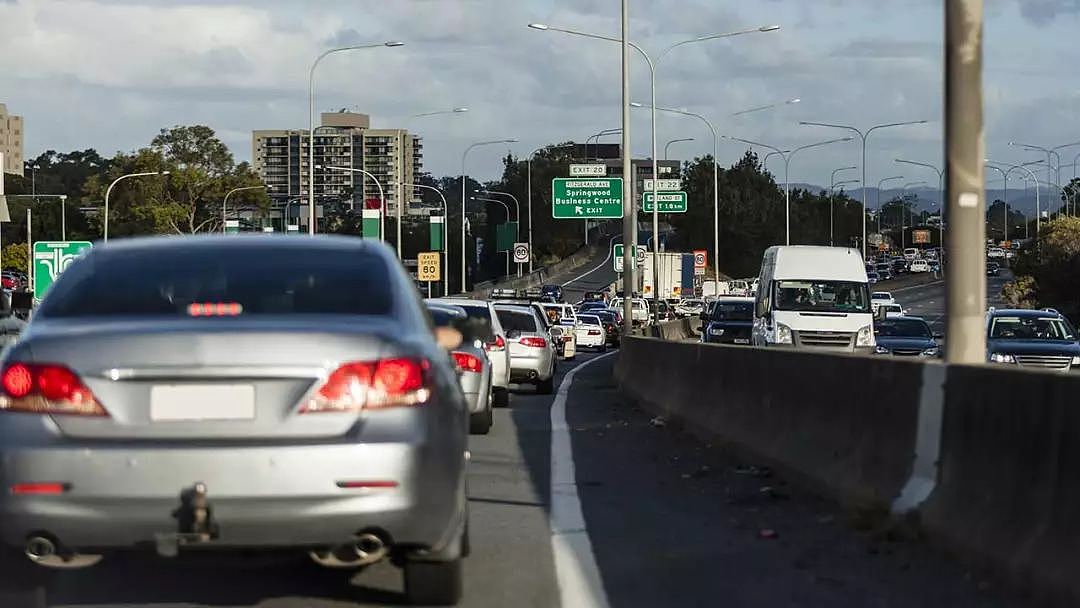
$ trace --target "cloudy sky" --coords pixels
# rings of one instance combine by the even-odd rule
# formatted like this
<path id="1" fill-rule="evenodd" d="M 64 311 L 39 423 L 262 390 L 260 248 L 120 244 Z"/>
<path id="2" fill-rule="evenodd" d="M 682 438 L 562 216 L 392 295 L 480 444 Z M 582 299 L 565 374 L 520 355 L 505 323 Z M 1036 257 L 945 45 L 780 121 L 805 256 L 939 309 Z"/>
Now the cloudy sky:
<path id="1" fill-rule="evenodd" d="M 145 145 L 162 126 L 199 123 L 212 126 L 240 160 L 249 160 L 251 129 L 307 127 L 307 71 L 313 58 L 330 46 L 402 39 L 406 46 L 337 54 L 318 68 L 318 110 L 349 108 L 371 113 L 374 126 L 409 128 L 425 137 L 426 168 L 436 175 L 459 173 L 462 148 L 474 141 L 517 137 L 509 149 L 521 156 L 546 143 L 577 139 L 620 124 L 619 45 L 525 27 L 530 21 L 612 36 L 619 33 L 619 0 L 0 0 L 0 101 L 26 119 L 27 154 L 92 147 L 106 154 Z M 942 8 L 939 0 L 632 0 L 632 37 L 652 52 L 699 35 L 778 23 L 782 30 L 678 47 L 659 63 L 658 104 L 707 114 L 720 132 L 785 148 L 845 135 L 837 131 L 798 126 L 799 119 L 859 125 L 925 119 L 928 125 L 877 132 L 871 141 L 870 179 L 897 174 L 935 181 L 932 173 L 892 163 L 897 156 L 941 164 Z M 985 83 L 988 153 L 1005 161 L 1038 158 L 1006 145 L 1014 139 L 1051 147 L 1080 139 L 1077 30 L 1080 8 L 1079 0 L 987 0 Z M 791 168 L 792 181 L 826 184 L 831 169 L 859 163 L 859 148 L 851 142 L 796 155 Z M 690 136 L 696 141 L 672 146 L 673 158 L 711 152 L 710 134 L 697 120 L 663 114 L 658 121 L 659 142 Z M 468 171 L 475 176 L 493 177 L 508 146 L 493 146 L 470 154 Z M 634 113 L 632 150 L 642 157 L 649 152 L 648 112 Z M 632 72 L 635 99 L 648 102 L 648 70 L 635 56 Z M 735 117 L 734 112 L 796 97 L 801 104 Z M 411 119 L 412 114 L 468 105 L 468 114 Z M 722 142 L 719 157 L 726 164 L 742 154 L 741 146 Z"/>

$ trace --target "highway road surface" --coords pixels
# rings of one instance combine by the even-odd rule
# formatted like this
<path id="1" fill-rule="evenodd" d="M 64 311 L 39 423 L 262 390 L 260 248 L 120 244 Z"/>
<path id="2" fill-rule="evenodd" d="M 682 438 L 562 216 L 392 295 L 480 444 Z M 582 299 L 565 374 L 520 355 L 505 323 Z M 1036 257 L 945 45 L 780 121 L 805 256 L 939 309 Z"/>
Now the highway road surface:
<path id="1" fill-rule="evenodd" d="M 466 561 L 465 606 L 480 607 L 742 607 L 907 607 L 992 608 L 1015 605 L 988 581 L 915 542 L 892 542 L 873 532 L 859 531 L 838 507 L 789 486 L 784 479 L 664 423 L 619 398 L 613 382 L 614 353 L 605 356 L 586 354 L 560 368 L 561 395 L 515 394 L 511 408 L 497 410 L 493 433 L 471 438 L 470 492 L 472 555 Z M 258 558 L 194 556 L 171 561 L 142 554 L 109 561 L 93 569 L 65 573 L 51 585 L 44 605 L 63 607 L 244 606 L 309 608 L 401 605 L 400 571 L 384 563 L 354 575 L 321 569 L 296 556 Z M 0 596 L 0 606 L 17 605 Z M 571 385 L 566 374 L 577 367 Z"/>
<path id="2" fill-rule="evenodd" d="M 944 279 L 930 283 L 894 290 L 889 290 L 887 281 L 874 287 L 874 291 L 890 291 L 895 299 L 909 315 L 922 317 L 930 324 L 933 331 L 945 333 L 946 327 L 946 304 L 945 299 L 946 287 Z M 987 306 L 1001 308 L 1004 304 L 1000 294 L 1004 284 L 1012 280 L 1012 272 L 1007 269 L 1002 269 L 997 276 L 987 276 Z"/>

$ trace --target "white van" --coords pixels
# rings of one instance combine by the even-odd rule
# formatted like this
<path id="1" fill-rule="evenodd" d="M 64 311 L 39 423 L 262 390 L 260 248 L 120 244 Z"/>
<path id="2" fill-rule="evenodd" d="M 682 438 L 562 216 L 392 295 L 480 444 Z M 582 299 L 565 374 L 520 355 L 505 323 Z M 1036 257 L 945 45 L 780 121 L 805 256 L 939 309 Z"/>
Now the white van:
<path id="1" fill-rule="evenodd" d="M 903 256 L 906 261 L 910 262 L 915 260 L 919 258 L 920 253 L 919 249 L 915 248 L 905 248 L 903 251 Z"/>
<path id="2" fill-rule="evenodd" d="M 752 337 L 754 345 L 850 352 L 872 352 L 875 345 L 870 294 L 865 266 L 858 251 L 845 248 L 810 246 L 776 246 L 765 250 L 756 298 Z"/>

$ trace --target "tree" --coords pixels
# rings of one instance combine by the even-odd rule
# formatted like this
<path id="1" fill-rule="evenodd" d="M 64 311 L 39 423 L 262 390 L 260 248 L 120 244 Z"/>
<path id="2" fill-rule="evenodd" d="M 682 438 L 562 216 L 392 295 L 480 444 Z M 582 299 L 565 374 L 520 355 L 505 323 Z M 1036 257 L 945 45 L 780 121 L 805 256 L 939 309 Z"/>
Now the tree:
<path id="1" fill-rule="evenodd" d="M 196 125 L 162 129 L 148 146 L 130 154 L 119 153 L 110 163 L 110 167 L 106 175 L 90 177 L 83 192 L 97 200 L 103 200 L 108 185 L 122 175 L 140 172 L 170 172 L 166 176 L 127 180 L 113 190 L 110 200 L 110 234 L 118 235 L 215 232 L 222 229 L 222 201 L 228 191 L 237 188 L 262 185 L 248 163 L 236 164 L 230 152 L 209 127 Z M 264 190 L 247 190 L 234 194 L 229 200 L 231 206 L 237 208 L 246 206 L 264 214 L 270 202 Z"/>
<path id="2" fill-rule="evenodd" d="M 1080 283 L 1075 278 L 1080 275 L 1080 218 L 1064 216 L 1043 224 L 1036 246 L 1020 256 L 1016 263 L 1015 272 L 1018 284 L 1024 284 L 1025 289 L 1021 290 L 1019 286 L 1010 287 L 1013 291 L 1025 291 L 1027 299 L 1037 301 L 1037 305 L 1053 307 L 1075 320 L 1080 313 Z"/>
<path id="3" fill-rule="evenodd" d="M 29 257 L 29 249 L 26 243 L 15 243 L 4 246 L 0 257 L 2 257 L 3 270 L 14 270 L 23 272 L 27 272 Z"/>

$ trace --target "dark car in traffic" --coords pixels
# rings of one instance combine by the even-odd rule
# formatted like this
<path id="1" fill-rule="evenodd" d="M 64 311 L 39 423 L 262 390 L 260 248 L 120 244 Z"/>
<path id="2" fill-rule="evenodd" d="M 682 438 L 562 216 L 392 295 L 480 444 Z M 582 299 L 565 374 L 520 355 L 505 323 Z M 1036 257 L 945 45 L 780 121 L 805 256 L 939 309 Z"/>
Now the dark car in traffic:
<path id="1" fill-rule="evenodd" d="M 608 344 L 617 347 L 620 345 L 621 339 L 620 317 L 614 312 L 604 309 L 590 310 L 589 313 L 599 317 L 606 333 L 606 340 Z"/>
<path id="2" fill-rule="evenodd" d="M 540 291 L 540 296 L 544 298 L 554 298 L 555 302 L 563 302 L 563 291 L 561 286 L 554 284 L 546 284 L 541 286 Z"/>
<path id="3" fill-rule="evenodd" d="M 1075 330 L 1064 316 L 1053 310 L 991 309 L 987 315 L 987 358 L 989 362 L 1028 368 L 1067 371 L 1080 366 L 1080 343 Z"/>
<path id="4" fill-rule="evenodd" d="M 700 339 L 703 343 L 745 345 L 749 345 L 751 341 L 751 334 L 753 323 L 754 299 L 743 297 L 725 297 L 715 301 L 708 312 L 702 314 L 703 326 Z"/>
<path id="5" fill-rule="evenodd" d="M 937 340 L 942 335 L 933 333 L 926 321 L 918 317 L 899 316 L 879 319 L 874 321 L 875 343 L 875 354 L 901 356 L 932 357 L 940 357 L 940 346 Z"/>

